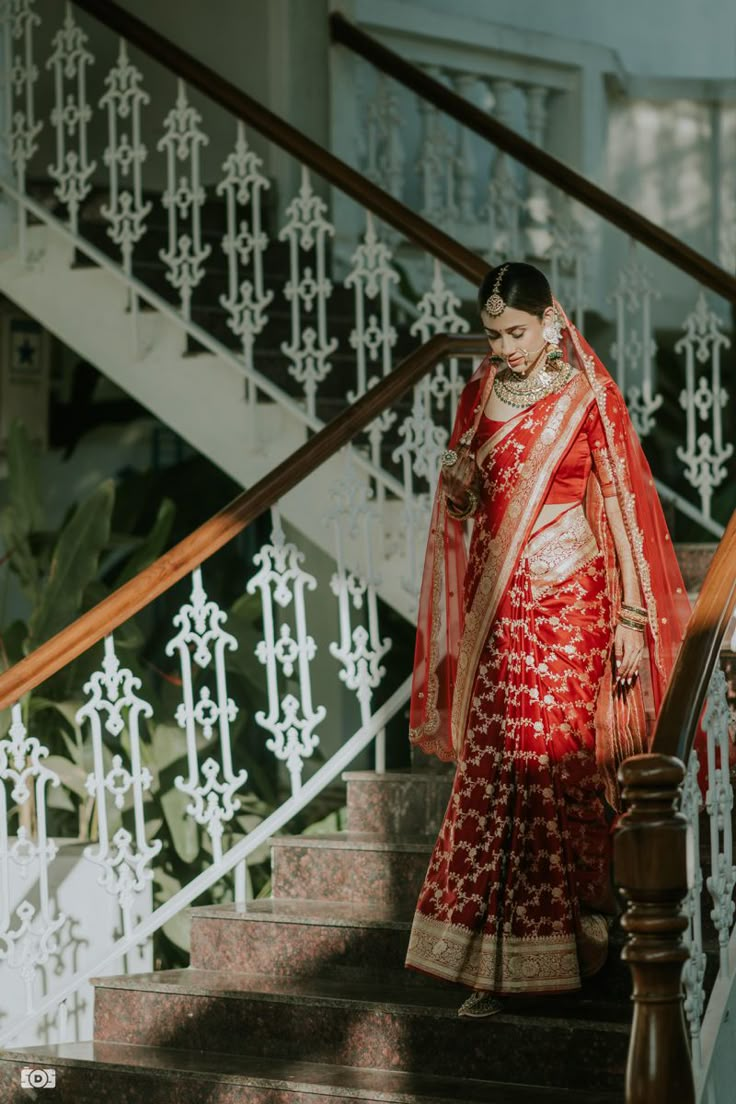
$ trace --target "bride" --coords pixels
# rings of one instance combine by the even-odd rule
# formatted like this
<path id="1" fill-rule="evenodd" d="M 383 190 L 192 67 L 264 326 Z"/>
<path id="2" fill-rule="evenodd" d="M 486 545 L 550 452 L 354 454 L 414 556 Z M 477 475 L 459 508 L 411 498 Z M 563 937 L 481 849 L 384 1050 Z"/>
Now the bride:
<path id="1" fill-rule="evenodd" d="M 416 908 L 406 965 L 472 989 L 459 1014 L 480 1017 L 502 1010 L 503 995 L 570 992 L 605 963 L 614 901 L 610 883 L 610 823 L 618 804 L 616 771 L 623 758 L 644 750 L 689 616 L 687 596 L 648 466 L 616 384 L 553 297 L 545 275 L 531 265 L 510 262 L 488 272 L 479 291 L 479 305 L 491 352 L 464 389 L 437 490 L 422 580 L 411 707 L 411 741 L 426 752 L 458 762 L 452 793 Z M 467 550 L 467 523 L 473 521 Z"/>

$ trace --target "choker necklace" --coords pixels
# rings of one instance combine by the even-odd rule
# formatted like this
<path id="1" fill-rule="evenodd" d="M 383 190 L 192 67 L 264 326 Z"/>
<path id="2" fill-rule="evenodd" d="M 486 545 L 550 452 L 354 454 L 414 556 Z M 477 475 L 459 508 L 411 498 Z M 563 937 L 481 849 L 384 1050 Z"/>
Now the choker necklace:
<path id="1" fill-rule="evenodd" d="M 562 388 L 572 378 L 573 370 L 570 364 L 566 363 L 552 371 L 543 368 L 532 372 L 529 377 L 521 379 L 508 367 L 497 372 L 493 385 L 494 392 L 501 401 L 516 408 L 525 408 Z"/>

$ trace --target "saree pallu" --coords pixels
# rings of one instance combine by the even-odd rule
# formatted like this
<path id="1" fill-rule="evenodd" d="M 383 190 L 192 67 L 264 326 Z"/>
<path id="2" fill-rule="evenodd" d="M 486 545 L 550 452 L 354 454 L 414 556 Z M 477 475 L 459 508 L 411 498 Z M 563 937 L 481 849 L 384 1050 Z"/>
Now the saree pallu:
<path id="1" fill-rule="evenodd" d="M 602 966 L 607 952 L 607 924 L 597 912 L 609 894 L 610 847 L 601 777 L 596 764 L 594 719 L 598 692 L 612 649 L 612 625 L 604 559 L 581 506 L 575 506 L 533 534 L 524 547 L 484 645 L 473 682 L 466 731 L 449 805 L 417 906 L 406 963 L 410 967 L 494 993 L 539 993 L 577 989 L 582 976 Z"/>

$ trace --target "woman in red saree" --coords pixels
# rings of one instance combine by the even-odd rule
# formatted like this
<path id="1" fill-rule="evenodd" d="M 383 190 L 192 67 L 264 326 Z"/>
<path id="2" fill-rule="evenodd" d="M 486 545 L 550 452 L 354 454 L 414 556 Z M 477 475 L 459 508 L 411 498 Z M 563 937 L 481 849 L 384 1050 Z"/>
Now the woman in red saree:
<path id="1" fill-rule="evenodd" d="M 411 709 L 411 741 L 426 752 L 458 763 L 452 793 L 416 909 L 406 966 L 468 986 L 474 991 L 459 1009 L 462 1016 L 489 1015 L 502 1009 L 502 995 L 575 991 L 605 961 L 613 899 L 610 884 L 610 817 L 618 805 L 616 771 L 623 758 L 644 750 L 689 616 L 689 603 L 648 465 L 615 382 L 557 303 L 542 272 L 526 264 L 510 263 L 490 271 L 479 290 L 479 305 L 491 352 L 464 389 L 435 500 L 421 591 Z M 468 548 L 466 521 L 473 518 Z"/>

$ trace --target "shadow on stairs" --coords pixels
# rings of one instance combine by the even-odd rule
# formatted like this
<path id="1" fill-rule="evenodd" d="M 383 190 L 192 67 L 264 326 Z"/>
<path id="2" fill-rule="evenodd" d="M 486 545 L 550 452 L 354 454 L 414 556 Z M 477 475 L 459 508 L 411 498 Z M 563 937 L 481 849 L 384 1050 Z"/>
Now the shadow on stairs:
<path id="1" fill-rule="evenodd" d="M 7 1051 L 0 1055 L 0 1100 L 5 1104 L 46 1098 L 21 1087 L 22 1068 L 55 1069 L 57 1085 L 48 1098 L 68 1104 L 174 1104 L 336 1104 L 343 1101 L 390 1104 L 468 1102 L 503 1104 L 561 1103 L 612 1104 L 621 1100 L 630 1020 L 628 975 L 614 946 L 607 968 L 579 995 L 510 1003 L 504 1014 L 475 1022 L 458 1018 L 457 1009 L 467 991 L 402 968 L 411 916 L 450 789 L 450 775 L 416 772 L 348 772 L 348 831 L 321 837 L 274 838 L 273 898 L 242 906 L 211 906 L 192 909 L 191 968 L 99 979 L 95 983 L 94 1041 Z"/>

